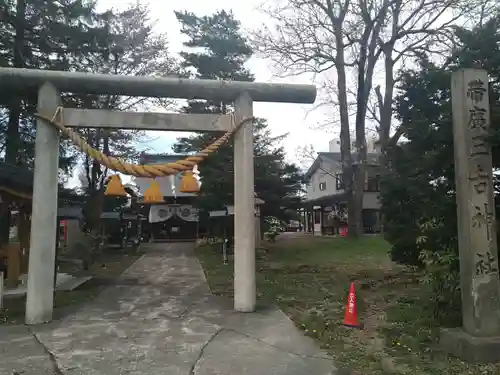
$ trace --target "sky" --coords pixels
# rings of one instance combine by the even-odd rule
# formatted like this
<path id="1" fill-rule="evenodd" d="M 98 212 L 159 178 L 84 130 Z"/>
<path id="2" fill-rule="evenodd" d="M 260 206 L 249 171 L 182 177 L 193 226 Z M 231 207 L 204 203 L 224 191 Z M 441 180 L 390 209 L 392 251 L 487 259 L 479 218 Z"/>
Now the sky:
<path id="1" fill-rule="evenodd" d="M 314 105 L 268 103 L 254 103 L 254 115 L 267 119 L 273 135 L 290 134 L 283 143 L 289 161 L 299 161 L 297 157 L 297 149 L 302 146 L 313 144 L 315 151 L 328 151 L 328 141 L 336 137 L 336 133 L 328 133 L 317 129 L 318 125 L 325 121 L 325 111 L 321 109 L 315 109 Z M 246 31 L 258 28 L 264 23 L 270 21 L 257 9 L 263 0 L 247 0 L 243 1 L 225 0 L 141 0 L 140 3 L 149 5 L 153 19 L 157 18 L 155 30 L 167 34 L 171 51 L 177 53 L 182 49 L 183 37 L 180 33 L 180 26 L 175 17 L 174 11 L 185 10 L 193 12 L 199 15 L 208 15 L 222 9 L 227 10 L 232 10 L 236 18 L 242 23 L 242 28 Z M 257 56 L 248 61 L 247 66 L 255 76 L 257 82 L 272 82 L 312 84 L 311 78 L 306 76 L 278 78 L 271 62 Z M 148 144 L 151 151 L 162 152 L 171 152 L 171 145 L 179 133 L 169 132 L 155 133 L 151 135 L 154 140 Z M 98 0 L 99 10 L 105 10 L 110 8 L 119 9 L 126 8 L 132 1 L 124 0 Z"/>

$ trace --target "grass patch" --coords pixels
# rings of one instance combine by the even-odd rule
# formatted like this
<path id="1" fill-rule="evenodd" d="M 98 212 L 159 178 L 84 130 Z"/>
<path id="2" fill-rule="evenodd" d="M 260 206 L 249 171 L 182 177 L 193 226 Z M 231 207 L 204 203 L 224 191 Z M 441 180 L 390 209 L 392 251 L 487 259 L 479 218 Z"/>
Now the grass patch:
<path id="1" fill-rule="evenodd" d="M 136 254 L 128 253 L 105 253 L 101 254 L 88 271 L 83 272 L 79 271 L 74 273 L 80 275 L 88 275 L 93 277 L 88 281 L 73 291 L 59 291 L 55 292 L 54 301 L 54 319 L 60 319 L 84 304 L 91 301 L 106 287 L 114 284 L 117 278 L 140 257 L 141 253 L 137 252 Z M 26 297 L 10 297 L 4 299 L 4 307 L 0 312 L 0 324 L 24 324 Z M 60 270 L 66 272 L 71 270 Z"/>
<path id="2" fill-rule="evenodd" d="M 365 237 L 354 241 L 341 238 L 298 236 L 280 236 L 275 244 L 268 244 L 257 250 L 257 287 L 259 304 L 276 303 L 307 335 L 316 339 L 322 348 L 326 350 L 333 356 L 338 367 L 373 375 L 392 373 L 423 375 L 445 375 L 500 374 L 500 366 L 491 365 L 481 366 L 468 365 L 441 352 L 437 343 L 439 327 L 435 325 L 429 305 L 429 297 L 425 285 L 420 284 L 421 275 L 412 270 L 393 264 L 388 257 L 389 245 L 378 236 Z M 196 250 L 211 288 L 215 294 L 231 297 L 233 293 L 233 267 L 231 257 L 228 265 L 224 265 L 218 247 L 202 246 Z M 349 329 L 342 326 L 343 317 L 349 283 L 356 280 L 359 313 L 364 325 L 364 330 Z"/>

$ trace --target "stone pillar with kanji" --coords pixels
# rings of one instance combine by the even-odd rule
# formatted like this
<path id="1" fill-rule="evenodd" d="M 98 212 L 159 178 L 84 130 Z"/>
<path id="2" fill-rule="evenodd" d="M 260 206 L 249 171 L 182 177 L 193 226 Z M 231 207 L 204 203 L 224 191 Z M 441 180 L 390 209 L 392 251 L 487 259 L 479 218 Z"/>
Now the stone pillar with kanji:
<path id="1" fill-rule="evenodd" d="M 460 280 L 462 303 L 463 327 L 454 329 L 443 329 L 441 336 L 442 345 L 447 352 L 470 362 L 500 362 L 500 287 L 494 198 L 493 191 L 492 158 L 487 138 L 490 126 L 490 113 L 488 91 L 488 76 L 486 71 L 477 69 L 463 69 L 452 74 L 452 100 L 456 193 L 460 266 Z"/>

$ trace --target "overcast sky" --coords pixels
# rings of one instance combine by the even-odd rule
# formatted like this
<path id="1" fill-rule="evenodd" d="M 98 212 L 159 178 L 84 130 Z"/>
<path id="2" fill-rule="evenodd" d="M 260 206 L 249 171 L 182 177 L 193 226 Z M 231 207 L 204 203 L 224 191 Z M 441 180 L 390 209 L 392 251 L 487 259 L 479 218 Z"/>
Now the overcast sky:
<path id="1" fill-rule="evenodd" d="M 263 103 L 255 103 L 254 108 L 254 115 L 267 119 L 274 136 L 290 132 L 290 134 L 284 143 L 289 160 L 295 160 L 297 147 L 312 143 L 317 151 L 327 151 L 329 139 L 336 137 L 336 133 L 327 133 L 317 130 L 317 124 L 324 121 L 324 110 L 319 109 L 312 111 L 314 105 Z M 236 17 L 242 24 L 243 30 L 256 29 L 264 22 L 268 22 L 257 8 L 263 0 L 246 0 L 242 1 L 226 0 L 143 0 L 139 3 L 148 4 L 153 18 L 157 18 L 157 31 L 167 33 L 171 50 L 176 53 L 182 49 L 183 36 L 179 33 L 180 27 L 173 12 L 177 10 L 186 10 L 194 12 L 199 15 L 209 15 L 218 10 L 232 10 Z M 256 77 L 256 81 L 267 82 L 312 83 L 310 77 L 298 77 L 282 79 L 276 78 L 270 62 L 256 57 L 249 62 L 247 66 Z M 165 132 L 150 145 L 156 152 L 171 152 L 170 146 L 178 133 L 169 133 Z M 97 0 L 101 11 L 110 8 L 120 9 L 125 8 L 132 1 L 124 0 Z M 159 134 L 154 134 L 155 139 Z"/>

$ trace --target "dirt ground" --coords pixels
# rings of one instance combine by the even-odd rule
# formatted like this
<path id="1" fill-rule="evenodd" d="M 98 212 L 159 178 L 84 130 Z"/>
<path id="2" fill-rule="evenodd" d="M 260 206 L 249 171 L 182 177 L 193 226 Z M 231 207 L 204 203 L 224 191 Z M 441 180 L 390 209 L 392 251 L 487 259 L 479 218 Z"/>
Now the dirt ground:
<path id="1" fill-rule="evenodd" d="M 388 255 L 389 245 L 379 236 L 369 236 L 354 241 L 341 238 L 323 237 L 287 233 L 278 237 L 276 243 L 263 245 L 257 252 L 257 283 L 259 304 L 277 303 L 307 335 L 312 337 L 334 357 L 336 366 L 342 370 L 341 374 L 371 375 L 394 374 L 431 375 L 500 375 L 500 365 L 470 365 L 443 353 L 438 342 L 439 330 L 432 313 L 428 288 L 422 283 L 423 275 L 413 269 L 400 266 L 391 262 Z M 232 264 L 224 265 L 218 251 L 208 246 L 198 247 L 197 253 L 213 292 L 220 295 L 232 296 Z M 356 329 L 344 327 L 343 322 L 349 285 L 355 281 L 359 315 L 364 328 Z"/>

